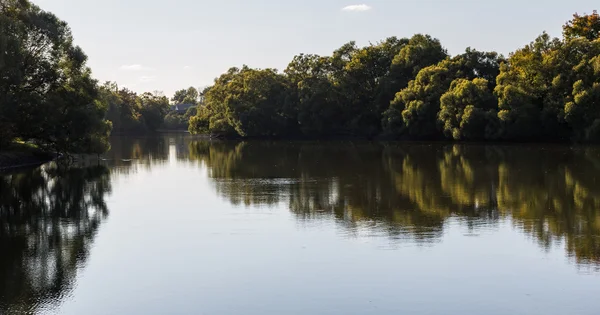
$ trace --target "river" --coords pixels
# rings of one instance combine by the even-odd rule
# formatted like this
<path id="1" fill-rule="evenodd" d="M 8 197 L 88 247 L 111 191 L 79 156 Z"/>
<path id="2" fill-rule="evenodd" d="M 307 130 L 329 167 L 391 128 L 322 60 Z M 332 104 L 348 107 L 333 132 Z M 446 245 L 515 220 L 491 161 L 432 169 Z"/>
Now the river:
<path id="1" fill-rule="evenodd" d="M 112 148 L 101 161 L 86 160 L 68 168 L 51 163 L 38 168 L 15 171 L 0 175 L 0 314 L 463 314 L 598 314 L 600 302 L 600 148 L 588 146 L 543 145 L 500 145 L 337 141 L 315 142 L 255 141 L 210 141 L 181 134 L 165 134 L 153 137 L 113 137 Z"/>

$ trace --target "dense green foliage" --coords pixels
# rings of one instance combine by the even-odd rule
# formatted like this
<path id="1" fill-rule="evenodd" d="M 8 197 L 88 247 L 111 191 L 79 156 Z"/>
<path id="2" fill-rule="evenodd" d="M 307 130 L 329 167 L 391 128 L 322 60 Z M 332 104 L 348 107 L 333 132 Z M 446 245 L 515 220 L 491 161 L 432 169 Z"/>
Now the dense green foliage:
<path id="1" fill-rule="evenodd" d="M 174 95 L 171 100 L 175 104 L 196 104 L 198 103 L 199 93 L 197 89 L 193 87 L 189 87 L 189 88 L 176 91 Z"/>
<path id="2" fill-rule="evenodd" d="M 109 146 L 107 139 L 112 124 L 105 119 L 106 105 L 100 101 L 97 83 L 91 76 L 91 71 L 86 66 L 87 57 L 79 47 L 73 45 L 73 39 L 68 25 L 49 12 L 44 11 L 26 0 L 0 0 L 0 146 L 6 146 L 16 138 L 35 142 L 54 151 L 67 152 L 102 152 L 107 150 Z"/>
<path id="3" fill-rule="evenodd" d="M 173 110 L 166 115 L 164 119 L 164 123 L 162 127 L 169 130 L 188 130 L 189 122 L 190 118 L 197 115 L 197 106 L 199 105 L 200 93 L 195 87 L 189 87 L 189 88 L 176 91 L 172 99 L 171 100 L 173 104 L 185 104 L 194 105 L 184 112 L 181 112 Z"/>
<path id="4" fill-rule="evenodd" d="M 450 57 L 437 39 L 424 35 L 400 39 L 393 37 L 365 47 L 357 47 L 354 42 L 343 45 L 330 56 L 306 55 L 295 56 L 283 73 L 270 69 L 233 68 L 215 80 L 214 85 L 204 92 L 204 104 L 190 121 L 190 132 L 230 137 L 319 137 L 334 136 L 371 137 L 382 136 L 397 139 L 512 140 L 600 141 L 600 16 L 595 12 L 589 15 L 576 15 L 565 25 L 562 39 L 554 39 L 544 33 L 531 43 L 505 58 L 494 52 L 482 52 L 469 48 L 461 55 Z"/>
<path id="5" fill-rule="evenodd" d="M 108 104 L 107 119 L 111 121 L 113 125 L 113 133 L 117 134 L 128 133 L 138 133 L 150 131 L 155 131 L 162 125 L 169 110 L 169 102 L 168 98 L 157 93 L 144 93 L 139 95 L 134 92 L 124 88 L 119 89 L 116 83 L 108 82 L 101 87 L 101 97 L 104 103 Z"/>
<path id="6" fill-rule="evenodd" d="M 197 114 L 197 107 L 195 106 L 190 108 L 184 113 L 180 113 L 176 111 L 171 111 L 165 116 L 164 121 L 163 128 L 170 130 L 188 130 L 189 120 Z"/>
<path id="7" fill-rule="evenodd" d="M 192 87 L 177 91 L 170 100 L 159 93 L 136 94 L 111 82 L 98 86 L 86 64 L 87 56 L 75 45 L 68 24 L 25 0 L 0 0 L 0 149 L 18 138 L 60 152 L 105 152 L 109 146 L 107 139 L 112 129 L 116 133 L 136 133 L 168 129 L 188 129 L 192 132 L 228 137 L 385 137 L 396 139 L 600 141 L 600 17 L 596 11 L 588 15 L 576 15 L 563 26 L 563 39 L 552 38 L 546 33 L 505 58 L 494 52 L 482 52 L 469 48 L 462 54 L 450 57 L 438 39 L 421 34 L 401 39 L 394 37 L 362 48 L 350 41 L 328 56 L 305 54 L 296 55 L 283 72 L 271 69 L 232 68 L 215 80 L 214 85 L 201 92 Z M 169 109 L 169 104 L 194 104 L 187 112 Z"/>

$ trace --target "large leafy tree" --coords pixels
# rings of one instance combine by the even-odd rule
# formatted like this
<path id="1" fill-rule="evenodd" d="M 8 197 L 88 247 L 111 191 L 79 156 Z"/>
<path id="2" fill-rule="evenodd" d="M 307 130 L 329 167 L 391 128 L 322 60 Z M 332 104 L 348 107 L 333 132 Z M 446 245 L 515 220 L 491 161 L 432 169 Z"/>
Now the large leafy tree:
<path id="1" fill-rule="evenodd" d="M 194 105 L 198 103 L 199 93 L 197 89 L 193 87 L 189 87 L 189 88 L 176 91 L 174 95 L 171 100 L 174 104 L 194 104 Z"/>
<path id="2" fill-rule="evenodd" d="M 549 88 L 552 84 L 553 64 L 545 61 L 551 52 L 559 48 L 562 43 L 557 39 L 552 39 L 545 32 L 530 44 L 512 54 L 507 63 L 502 65 L 500 73 L 497 78 L 497 85 L 494 91 L 499 100 L 499 111 L 498 116 L 502 125 L 499 131 L 503 138 L 509 139 L 522 138 L 534 139 L 554 130 L 559 123 L 556 119 L 557 115 L 546 113 L 546 122 L 541 121 L 545 101 L 548 97 Z M 549 127 L 544 128 L 544 123 Z"/>
<path id="3" fill-rule="evenodd" d="M 379 123 L 381 119 L 381 114 L 387 107 L 392 96 L 387 91 L 391 66 L 394 58 L 409 41 L 392 37 L 375 45 L 371 45 L 354 50 L 350 58 L 344 65 L 343 71 L 337 82 L 341 93 L 346 98 L 343 100 L 346 129 L 347 134 L 363 136 L 374 136 L 380 132 Z"/>
<path id="4" fill-rule="evenodd" d="M 491 139 L 493 131 L 487 129 L 493 125 L 490 120 L 495 120 L 497 104 L 494 96 L 489 88 L 489 84 L 487 80 L 482 78 L 477 78 L 473 80 L 463 79 L 458 79 L 453 81 L 450 88 L 441 98 L 440 102 L 441 106 L 438 118 L 442 124 L 444 135 L 448 138 L 459 140 L 465 139 L 470 140 L 483 140 L 486 136 Z"/>
<path id="5" fill-rule="evenodd" d="M 598 39 L 600 36 L 600 16 L 595 9 L 592 14 L 584 15 L 574 14 L 573 19 L 563 26 L 563 32 L 565 39 L 569 40 L 575 38 L 584 38 L 591 41 Z"/>
<path id="6" fill-rule="evenodd" d="M 590 15 L 576 16 L 564 26 L 564 39 L 553 39 L 544 33 L 533 42 L 525 47 L 516 51 L 502 67 L 497 79 L 497 86 L 495 90 L 499 103 L 498 115 L 500 122 L 499 132 L 505 139 L 541 139 L 587 141 L 597 141 L 597 130 L 600 125 L 598 107 L 598 76 L 597 65 L 600 45 L 597 34 L 597 13 Z"/>
<path id="7" fill-rule="evenodd" d="M 565 119 L 571 128 L 573 133 L 572 138 L 578 141 L 600 141 L 600 41 L 598 40 L 591 42 L 587 40 L 574 40 L 566 46 L 576 46 L 582 54 L 581 58 L 577 59 L 578 63 L 573 68 L 571 81 L 573 81 L 571 94 L 565 97 L 564 111 Z"/>
<path id="8" fill-rule="evenodd" d="M 106 108 L 99 100 L 97 82 L 92 79 L 90 70 L 86 65 L 87 58 L 81 49 L 73 44 L 73 38 L 67 23 L 25 0 L 0 0 L 0 126 L 2 142 L 8 142 L 14 137 L 35 141 L 56 150 L 74 152 L 97 151 L 104 146 L 111 125 L 103 119 Z"/>
<path id="9" fill-rule="evenodd" d="M 236 133 L 241 137 L 282 136 L 288 135 L 296 128 L 295 121 L 295 114 L 292 109 L 285 107 L 288 90 L 288 83 L 286 78 L 273 69 L 256 70 L 245 66 L 241 69 L 233 68 L 216 80 L 215 85 L 205 92 L 205 106 L 198 110 L 198 116 L 190 122 L 192 132 L 207 132 L 219 135 L 230 135 Z"/>
<path id="10" fill-rule="evenodd" d="M 235 67 L 230 69 L 215 80 L 214 85 L 204 90 L 203 92 L 205 99 L 205 105 L 199 108 L 196 116 L 191 118 L 189 124 L 189 130 L 193 133 L 199 133 L 230 137 L 238 135 L 236 131 L 229 122 L 229 117 L 226 106 L 223 101 L 228 95 L 227 87 L 239 73 L 240 69 Z"/>
<path id="11" fill-rule="evenodd" d="M 136 93 L 125 88 L 119 89 L 116 83 L 108 82 L 101 87 L 100 91 L 101 99 L 108 107 L 106 118 L 113 123 L 113 133 L 122 133 L 141 132 L 145 130 L 144 122 L 141 113 L 142 105 L 141 100 Z"/>
<path id="12" fill-rule="evenodd" d="M 284 71 L 290 82 L 290 89 L 289 93 L 291 97 L 287 101 L 289 106 L 296 108 L 298 127 L 303 134 L 309 136 L 325 136 L 340 133 L 343 125 L 339 91 L 334 85 L 330 79 L 331 75 L 331 58 L 314 55 L 310 55 L 300 54 L 295 57 Z"/>
<path id="13" fill-rule="evenodd" d="M 413 80 L 422 69 L 429 66 L 434 65 L 448 57 L 447 51 L 443 47 L 438 39 L 433 38 L 429 35 L 417 34 L 410 39 L 393 58 L 391 66 L 390 80 L 394 93 L 408 85 L 409 81 Z"/>
<path id="14" fill-rule="evenodd" d="M 440 110 L 440 99 L 448 90 L 455 79 L 473 80 L 479 78 L 484 79 L 489 88 L 493 88 L 493 84 L 489 83 L 488 79 L 493 79 L 499 71 L 499 63 L 502 58 L 493 52 L 481 52 L 468 48 L 465 53 L 452 58 L 448 58 L 436 64 L 424 68 L 419 71 L 415 79 L 409 82 L 407 87 L 397 93 L 388 110 L 384 113 L 382 122 L 385 134 L 397 137 L 405 136 L 415 138 L 437 139 L 442 137 L 441 129 L 438 123 L 438 118 Z"/>
<path id="15" fill-rule="evenodd" d="M 388 107 L 395 94 L 399 89 L 404 88 L 420 69 L 438 62 L 448 56 L 439 41 L 428 36 L 420 35 L 415 35 L 412 39 L 391 37 L 381 42 L 361 48 L 356 47 L 355 43 L 351 42 L 341 47 L 332 54 L 332 81 L 339 94 L 338 98 L 342 108 L 343 133 L 358 136 L 373 136 L 382 132 L 380 123 L 382 114 Z"/>
<path id="16" fill-rule="evenodd" d="M 163 124 L 165 116 L 166 116 L 169 110 L 169 101 L 167 97 L 157 94 L 145 93 L 140 96 L 142 106 L 141 109 L 141 114 L 145 123 L 145 124 L 150 131 L 155 131 Z"/>
<path id="17" fill-rule="evenodd" d="M 455 70 L 456 64 L 449 60 L 446 60 L 437 65 L 432 66 L 422 69 L 414 80 L 410 82 L 408 86 L 397 94 L 395 99 L 392 101 L 390 109 L 386 112 L 386 116 L 384 124 L 390 133 L 402 133 L 406 132 L 409 136 L 419 138 L 435 138 L 440 136 L 437 129 L 436 117 L 439 110 L 440 97 L 445 93 L 453 79 Z"/>

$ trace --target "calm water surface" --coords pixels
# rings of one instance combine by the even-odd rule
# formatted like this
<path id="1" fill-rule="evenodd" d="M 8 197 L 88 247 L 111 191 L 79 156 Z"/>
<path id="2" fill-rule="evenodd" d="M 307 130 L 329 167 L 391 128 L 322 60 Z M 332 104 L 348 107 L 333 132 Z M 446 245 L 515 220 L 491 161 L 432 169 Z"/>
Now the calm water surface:
<path id="1" fill-rule="evenodd" d="M 75 167 L 66 168 L 52 165 L 0 175 L 0 314 L 462 314 L 600 314 L 600 148 L 588 147 L 514 145 L 500 146 L 350 142 L 212 142 L 183 135 L 164 135 L 150 138 L 115 138 L 104 162 L 82 161 Z"/>

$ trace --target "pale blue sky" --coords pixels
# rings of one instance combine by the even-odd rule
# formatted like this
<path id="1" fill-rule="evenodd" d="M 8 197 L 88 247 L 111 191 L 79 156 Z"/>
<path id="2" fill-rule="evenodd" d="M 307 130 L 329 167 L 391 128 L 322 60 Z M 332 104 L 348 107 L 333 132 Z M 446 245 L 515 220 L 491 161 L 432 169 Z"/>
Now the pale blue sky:
<path id="1" fill-rule="evenodd" d="M 89 55 L 89 63 L 96 78 L 102 81 L 111 80 L 138 92 L 161 90 L 169 96 L 177 89 L 192 86 L 198 87 L 212 84 L 214 78 L 233 66 L 271 67 L 283 70 L 294 55 L 302 52 L 326 55 L 349 40 L 355 40 L 360 45 L 376 42 L 390 36 L 409 37 L 416 33 L 426 33 L 440 39 L 451 54 L 458 54 L 469 46 L 481 50 L 493 50 L 506 54 L 528 43 L 545 30 L 553 36 L 561 36 L 561 27 L 575 12 L 588 13 L 600 6 L 596 0 L 515 0 L 493 1 L 471 0 L 312 0 L 298 1 L 272 0 L 174 0 L 164 1 L 142 0 L 32 0 L 44 9 L 53 12 L 71 25 L 76 42 Z M 351 4 L 367 10 L 342 10 Z"/>

